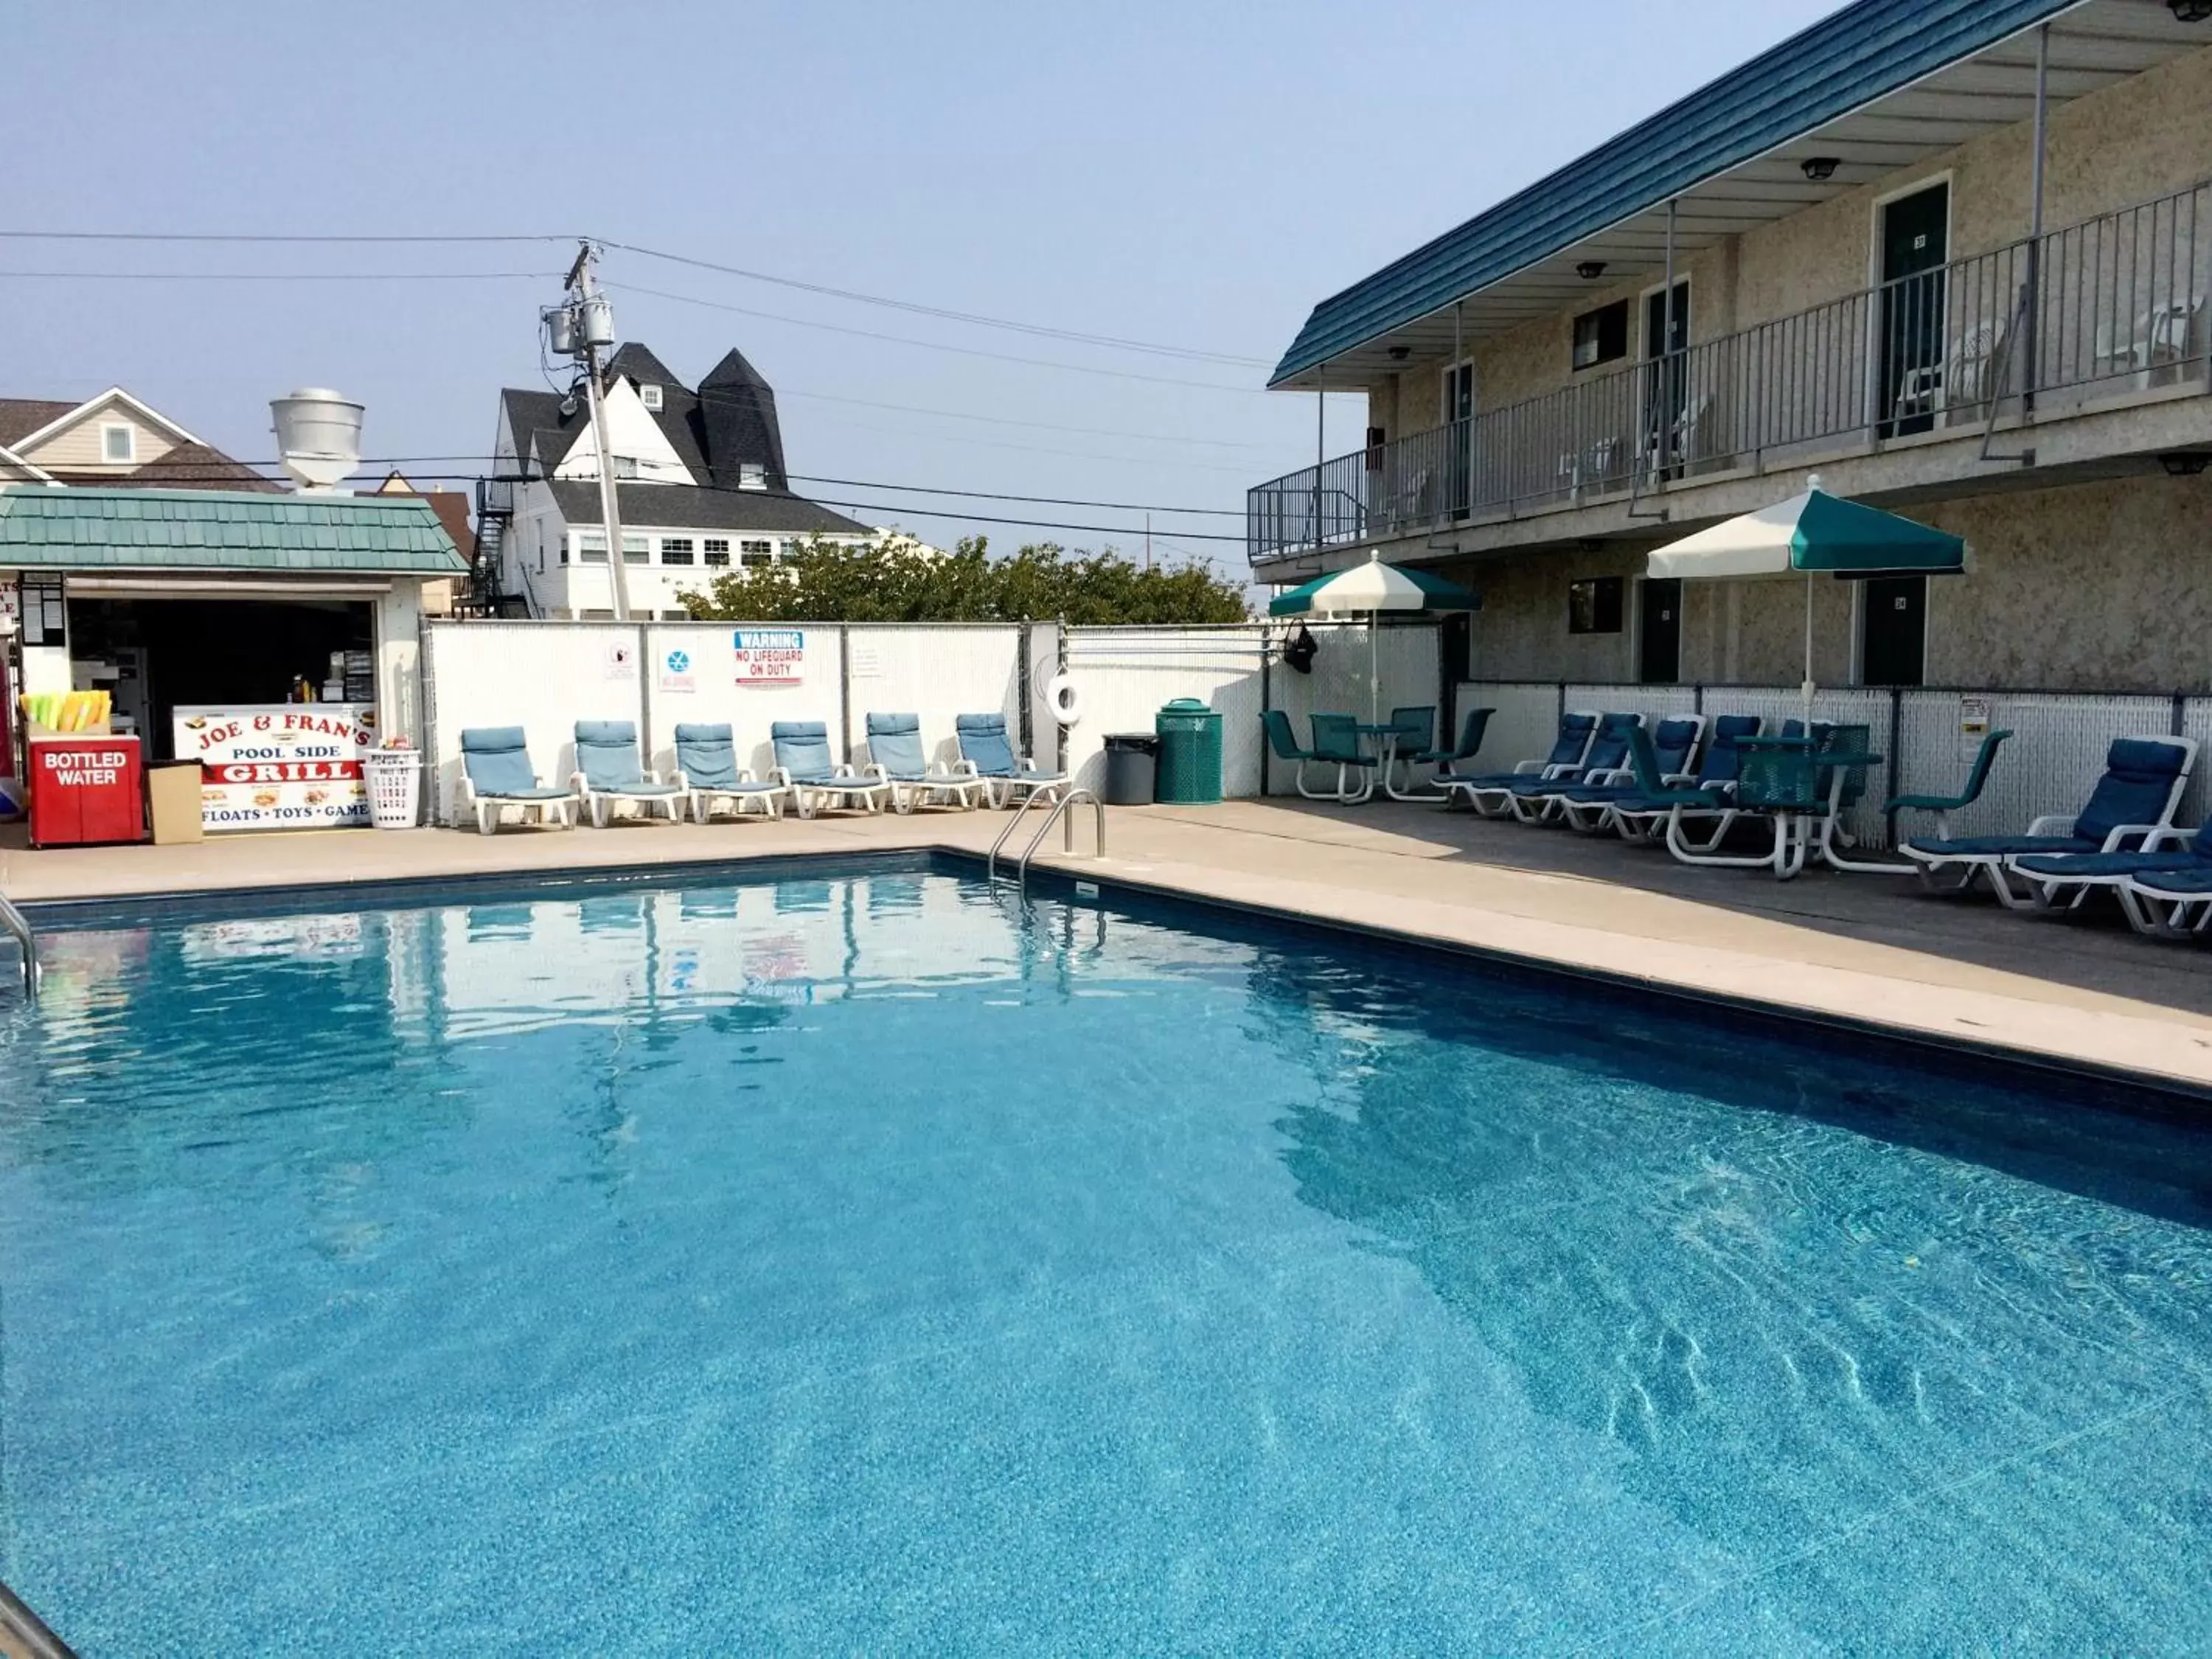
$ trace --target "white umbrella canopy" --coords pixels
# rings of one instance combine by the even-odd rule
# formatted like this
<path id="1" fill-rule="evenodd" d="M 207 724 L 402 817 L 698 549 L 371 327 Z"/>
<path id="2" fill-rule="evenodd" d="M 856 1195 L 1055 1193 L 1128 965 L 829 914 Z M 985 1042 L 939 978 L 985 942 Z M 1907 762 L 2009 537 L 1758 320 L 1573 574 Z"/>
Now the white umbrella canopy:
<path id="1" fill-rule="evenodd" d="M 1962 538 L 1824 491 L 1814 474 L 1803 491 L 1780 502 L 1724 521 L 1653 550 L 1646 559 L 1649 577 L 1687 580 L 1752 579 L 1802 575 L 1806 580 L 1803 700 L 1808 727 L 1815 688 L 1813 672 L 1813 580 L 1819 575 L 1861 579 L 1887 575 L 1961 573 L 1966 550 Z"/>

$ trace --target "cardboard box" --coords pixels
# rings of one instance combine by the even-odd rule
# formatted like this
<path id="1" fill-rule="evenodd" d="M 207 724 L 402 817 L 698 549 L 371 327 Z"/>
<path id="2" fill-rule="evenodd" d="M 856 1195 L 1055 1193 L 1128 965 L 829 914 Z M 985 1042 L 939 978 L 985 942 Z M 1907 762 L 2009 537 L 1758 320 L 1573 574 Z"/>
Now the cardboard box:
<path id="1" fill-rule="evenodd" d="M 204 838 L 202 811 L 202 768 L 199 761 L 154 762 L 145 769 L 148 814 L 154 842 L 158 845 L 200 842 Z"/>

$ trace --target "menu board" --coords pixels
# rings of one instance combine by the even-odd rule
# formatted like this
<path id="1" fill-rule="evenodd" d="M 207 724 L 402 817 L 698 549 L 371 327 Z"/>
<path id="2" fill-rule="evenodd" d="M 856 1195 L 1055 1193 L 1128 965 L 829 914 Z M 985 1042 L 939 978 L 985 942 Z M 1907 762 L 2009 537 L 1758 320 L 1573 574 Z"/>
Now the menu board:
<path id="1" fill-rule="evenodd" d="M 198 759 L 203 764 L 203 827 L 209 833 L 252 830 L 367 827 L 372 820 L 362 759 L 376 744 L 376 713 L 372 706 L 343 703 L 313 703 L 252 707 L 179 708 L 173 711 L 174 755 L 179 760 Z"/>

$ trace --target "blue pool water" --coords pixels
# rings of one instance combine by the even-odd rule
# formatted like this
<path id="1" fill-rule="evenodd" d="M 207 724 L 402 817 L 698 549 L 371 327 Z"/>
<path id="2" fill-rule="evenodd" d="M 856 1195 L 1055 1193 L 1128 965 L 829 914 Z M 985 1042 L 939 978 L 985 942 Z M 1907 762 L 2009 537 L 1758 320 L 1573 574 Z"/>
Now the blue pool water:
<path id="1" fill-rule="evenodd" d="M 0 1009 L 0 1574 L 86 1655 L 866 1652 L 2188 1652 L 2212 1642 L 2212 1133 L 1449 963 L 1200 915 L 1018 905 L 953 876 L 910 869 L 761 885 L 593 890 L 58 932 L 40 1017 Z"/>

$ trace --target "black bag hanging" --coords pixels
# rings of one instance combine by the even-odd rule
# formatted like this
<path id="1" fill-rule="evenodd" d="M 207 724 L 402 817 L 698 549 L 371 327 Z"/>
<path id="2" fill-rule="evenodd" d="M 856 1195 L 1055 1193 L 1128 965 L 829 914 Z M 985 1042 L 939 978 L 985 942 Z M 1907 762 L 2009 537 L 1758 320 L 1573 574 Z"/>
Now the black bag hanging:
<path id="1" fill-rule="evenodd" d="M 1317 652 L 1317 644 L 1303 622 L 1295 633 L 1284 644 L 1281 653 L 1282 661 L 1294 671 L 1302 674 L 1310 674 Z"/>

